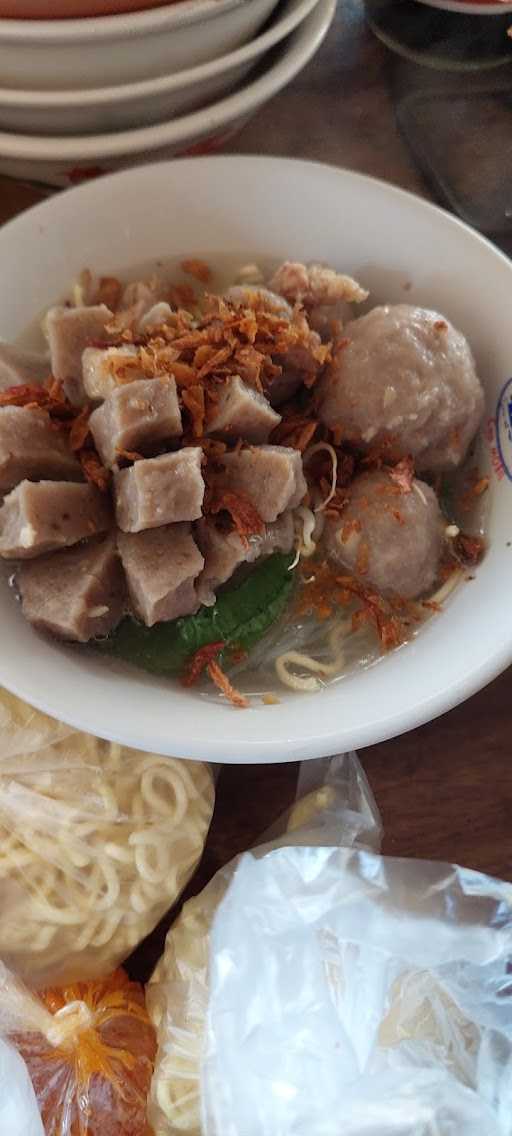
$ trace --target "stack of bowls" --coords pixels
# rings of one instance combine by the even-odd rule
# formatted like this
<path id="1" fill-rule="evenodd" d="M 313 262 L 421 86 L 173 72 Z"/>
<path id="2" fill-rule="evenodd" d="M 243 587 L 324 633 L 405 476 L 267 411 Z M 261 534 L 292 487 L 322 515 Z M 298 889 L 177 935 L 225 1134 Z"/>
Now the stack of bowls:
<path id="1" fill-rule="evenodd" d="M 332 21 L 336 0 L 207 0 L 176 0 L 172 5 L 158 0 L 0 0 L 0 173 L 63 186 L 125 166 L 169 156 L 209 152 L 219 148 L 268 99 L 291 80 L 316 52 Z"/>

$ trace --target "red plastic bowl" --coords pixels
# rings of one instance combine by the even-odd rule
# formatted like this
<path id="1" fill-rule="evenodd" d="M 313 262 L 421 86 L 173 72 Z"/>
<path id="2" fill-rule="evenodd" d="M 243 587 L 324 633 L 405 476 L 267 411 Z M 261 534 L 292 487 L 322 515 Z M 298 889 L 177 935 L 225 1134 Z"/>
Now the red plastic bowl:
<path id="1" fill-rule="evenodd" d="M 0 17 L 16 19 L 37 19 L 41 20 L 63 18 L 91 17 L 129 12 L 164 6 L 170 0 L 0 0 Z"/>

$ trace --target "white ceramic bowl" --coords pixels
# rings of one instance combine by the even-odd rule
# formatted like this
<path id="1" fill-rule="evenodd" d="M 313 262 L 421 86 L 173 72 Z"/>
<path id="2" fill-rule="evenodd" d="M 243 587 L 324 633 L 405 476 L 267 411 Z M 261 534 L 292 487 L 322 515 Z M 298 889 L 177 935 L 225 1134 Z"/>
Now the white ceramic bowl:
<path id="1" fill-rule="evenodd" d="M 126 85 L 79 91 L 26 91 L 0 88 L 0 129 L 19 132 L 71 135 L 127 129 L 162 122 L 209 103 L 238 84 L 263 55 L 289 35 L 307 16 L 319 0 L 285 0 L 276 13 L 277 17 L 270 27 L 247 44 L 217 59 L 177 73 Z"/>
<path id="2" fill-rule="evenodd" d="M 337 0 L 319 0 L 312 12 L 269 58 L 268 69 L 237 92 L 205 108 L 163 124 L 140 129 L 95 136 L 82 136 L 70 138 L 32 136 L 0 133 L 0 174 L 62 186 L 66 186 L 103 173 L 155 159 L 209 152 L 224 145 L 227 140 L 259 107 L 284 86 L 301 70 L 318 49 L 332 21 Z"/>
<path id="3" fill-rule="evenodd" d="M 214 59 L 249 41 L 262 26 L 275 6 L 277 0 L 181 0 L 172 4 L 146 11 L 86 19 L 50 20 L 0 20 L 0 77 L 3 85 L 22 89 L 83 89 L 128 83 L 174 72 Z"/>
<path id="4" fill-rule="evenodd" d="M 228 762 L 260 762 L 310 758 L 377 742 L 427 721 L 470 696 L 512 661 L 512 609 L 509 602 L 512 528 L 512 434 L 507 414 L 512 383 L 512 324 L 509 317 L 512 264 L 490 244 L 455 219 L 421 199 L 355 173 L 303 162 L 241 156 L 157 164 L 98 181 L 52 198 L 0 229 L 0 337 L 12 339 L 50 302 L 64 293 L 84 264 L 100 272 L 119 271 L 152 258 L 197 254 L 212 259 L 221 251 L 239 256 L 245 253 L 322 260 L 353 274 L 371 289 L 373 301 L 406 301 L 439 308 L 469 336 L 486 389 L 487 403 L 481 467 L 491 473 L 489 550 L 473 581 L 460 586 L 442 614 L 428 622 L 416 639 L 366 671 L 359 672 L 317 694 L 303 695 L 283 692 L 281 704 L 238 711 L 162 680 L 39 637 L 25 621 L 11 591 L 0 588 L 0 683 L 43 710 L 99 735 L 150 750 Z"/>

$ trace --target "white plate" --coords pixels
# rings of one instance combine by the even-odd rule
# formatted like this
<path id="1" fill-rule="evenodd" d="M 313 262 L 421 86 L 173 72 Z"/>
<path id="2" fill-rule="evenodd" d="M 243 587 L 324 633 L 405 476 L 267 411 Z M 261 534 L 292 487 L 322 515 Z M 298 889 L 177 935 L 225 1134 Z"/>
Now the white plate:
<path id="1" fill-rule="evenodd" d="M 219 252 L 322 260 L 351 273 L 371 288 L 373 300 L 417 302 L 440 309 L 470 337 L 487 393 L 484 466 L 492 467 L 490 549 L 474 580 L 458 588 L 445 612 L 430 621 L 412 642 L 369 669 L 313 695 L 284 694 L 281 704 L 238 711 L 162 680 L 39 637 L 25 621 L 11 591 L 0 589 L 0 682 L 41 709 L 98 735 L 153 751 L 228 762 L 295 761 L 375 743 L 427 721 L 470 696 L 512 661 L 512 608 L 509 601 L 512 556 L 512 431 L 508 416 L 512 369 L 512 264 L 490 244 L 455 219 L 417 197 L 355 173 L 308 163 L 242 156 L 158 164 L 96 181 L 47 201 L 0 229 L 0 337 L 12 339 L 52 300 L 63 293 L 84 265 L 105 273 L 169 254 L 213 257 Z"/>
<path id="2" fill-rule="evenodd" d="M 0 129 L 39 134 L 63 134 L 100 133 L 160 123 L 209 103 L 237 84 L 267 51 L 278 44 L 304 20 L 316 5 L 317 0 L 287 0 L 276 14 L 276 18 L 269 29 L 235 51 L 193 68 L 141 82 L 90 90 L 38 91 L 0 88 Z"/>
<path id="3" fill-rule="evenodd" d="M 208 152 L 225 144 L 226 140 L 264 103 L 295 77 L 317 51 L 328 30 L 334 15 L 336 0 L 319 0 L 312 12 L 269 57 L 268 66 L 260 75 L 235 93 L 200 110 L 158 125 L 134 130 L 91 136 L 59 137 L 21 135 L 10 133 L 0 133 L 0 173 L 24 179 L 65 186 L 111 171 L 151 160 Z"/>
<path id="4" fill-rule="evenodd" d="M 0 77 L 3 85 L 24 89 L 83 89 L 132 82 L 170 73 L 214 59 L 249 41 L 262 26 L 275 6 L 277 0 L 180 0 L 180 2 L 145 11 L 89 19 L 25 20 L 0 19 Z"/>

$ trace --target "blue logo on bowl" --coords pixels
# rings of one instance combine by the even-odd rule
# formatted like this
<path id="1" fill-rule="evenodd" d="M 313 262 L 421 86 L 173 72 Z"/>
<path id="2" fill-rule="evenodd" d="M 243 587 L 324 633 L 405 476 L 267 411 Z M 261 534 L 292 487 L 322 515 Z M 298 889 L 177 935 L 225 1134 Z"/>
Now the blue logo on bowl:
<path id="1" fill-rule="evenodd" d="M 505 383 L 500 394 L 497 404 L 495 418 L 495 441 L 497 462 L 493 459 L 493 465 L 498 476 L 505 474 L 512 482 L 512 378 Z"/>

